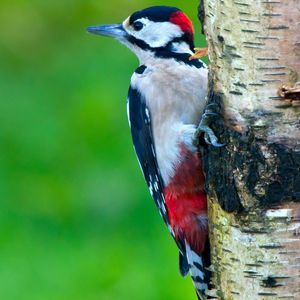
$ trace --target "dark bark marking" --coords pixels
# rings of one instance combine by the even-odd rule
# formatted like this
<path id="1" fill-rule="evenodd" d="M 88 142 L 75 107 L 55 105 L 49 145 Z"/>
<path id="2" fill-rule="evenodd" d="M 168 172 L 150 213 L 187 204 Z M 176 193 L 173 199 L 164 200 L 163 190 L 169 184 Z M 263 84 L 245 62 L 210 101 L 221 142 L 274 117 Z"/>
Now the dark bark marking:
<path id="1" fill-rule="evenodd" d="M 281 16 L 283 15 L 279 13 L 263 13 L 262 16 L 272 17 Z"/>
<path id="2" fill-rule="evenodd" d="M 244 42 L 242 43 L 248 45 L 261 46 L 265 46 L 265 43 L 253 42 Z"/>
<path id="3" fill-rule="evenodd" d="M 262 265 L 260 264 L 252 263 L 249 263 L 245 264 L 246 266 L 253 267 L 262 267 Z"/>
<path id="4" fill-rule="evenodd" d="M 278 284 L 276 279 L 273 277 L 272 276 L 268 276 L 268 277 L 262 280 L 262 285 L 263 287 L 272 288 L 277 287 L 282 285 L 280 284 Z"/>
<path id="5" fill-rule="evenodd" d="M 235 85 L 242 88 L 247 89 L 247 88 L 246 84 L 240 82 L 237 82 L 233 84 Z"/>
<path id="6" fill-rule="evenodd" d="M 278 61 L 279 59 L 278 58 L 270 57 L 257 57 L 259 58 L 255 58 L 259 61 Z"/>
<path id="7" fill-rule="evenodd" d="M 226 44 L 225 47 L 229 50 L 236 50 L 236 47 L 232 45 Z"/>
<path id="8" fill-rule="evenodd" d="M 257 33 L 260 31 L 248 29 L 243 29 L 240 31 L 247 33 Z"/>
<path id="9" fill-rule="evenodd" d="M 205 11 L 204 0 L 200 0 L 200 2 L 198 8 L 198 18 L 201 24 L 201 30 L 202 34 L 205 34 L 204 29 L 205 15 Z"/>
<path id="10" fill-rule="evenodd" d="M 265 128 L 255 127 L 250 128 L 258 117 L 268 120 L 267 125 L 272 119 L 277 120 L 281 115 L 262 111 L 254 111 L 253 118 L 248 120 L 250 126 L 247 132 L 243 135 L 235 131 L 227 125 L 222 117 L 224 113 L 223 104 L 223 94 L 210 91 L 208 98 L 209 104 L 214 103 L 216 112 L 220 117 L 216 118 L 211 126 L 218 137 L 220 142 L 227 145 L 221 148 L 215 148 L 208 145 L 204 150 L 204 170 L 206 175 L 207 187 L 215 191 L 219 203 L 224 210 L 228 212 L 241 212 L 246 208 L 248 209 L 258 204 L 262 208 L 267 209 L 283 203 L 287 201 L 300 201 L 300 152 L 296 152 L 279 143 L 268 143 L 266 151 L 273 157 L 274 169 L 262 152 L 262 147 L 265 147 L 264 138 L 260 139 L 259 135 Z M 236 178 L 234 174 L 238 174 L 238 176 L 247 189 L 250 196 L 256 200 L 256 203 L 247 203 L 247 207 L 243 206 L 243 201 L 239 198 Z M 261 245 L 261 247 L 278 247 L 278 245 Z M 230 92 L 238 96 L 243 93 L 232 91 Z"/>
<path id="11" fill-rule="evenodd" d="M 285 69 L 288 67 L 282 66 L 271 66 L 269 67 L 259 67 L 258 70 L 280 70 Z"/>
<path id="12" fill-rule="evenodd" d="M 245 19 L 240 19 L 241 22 L 254 23 L 258 23 L 261 21 L 257 20 Z"/>
<path id="13" fill-rule="evenodd" d="M 279 78 L 278 80 L 274 79 L 262 79 L 261 81 L 266 83 L 270 83 L 281 82 L 281 81 Z"/>
<path id="14" fill-rule="evenodd" d="M 240 10 L 239 14 L 242 15 L 251 15 L 251 13 L 245 12 L 241 12 Z"/>
<path id="15" fill-rule="evenodd" d="M 264 86 L 264 83 L 249 83 L 250 86 Z"/>
<path id="16" fill-rule="evenodd" d="M 285 98 L 278 96 L 271 96 L 267 98 L 270 98 L 268 99 L 275 100 L 282 100 Z"/>
<path id="17" fill-rule="evenodd" d="M 275 244 L 270 244 L 260 245 L 259 248 L 266 249 L 277 249 L 284 248 L 281 244 L 277 243 L 273 243 Z"/>
<path id="18" fill-rule="evenodd" d="M 230 290 L 231 294 L 237 295 L 240 295 L 240 293 L 235 291 L 231 291 Z"/>
<path id="19" fill-rule="evenodd" d="M 249 4 L 247 3 L 239 2 L 235 1 L 234 3 L 238 5 L 245 6 L 249 6 Z"/>
<path id="20" fill-rule="evenodd" d="M 236 91 L 229 91 L 229 93 L 234 95 L 238 95 L 242 96 L 244 94 L 242 92 Z"/>
<path id="21" fill-rule="evenodd" d="M 279 38 L 278 37 L 266 36 L 258 36 L 255 38 L 265 40 L 279 40 Z"/>
<path id="22" fill-rule="evenodd" d="M 244 273 L 253 275 L 251 274 L 255 275 L 259 273 L 256 271 L 250 270 L 246 270 L 242 272 Z"/>
<path id="23" fill-rule="evenodd" d="M 230 260 L 234 262 L 240 262 L 240 260 L 234 257 L 230 257 Z"/>
<path id="24" fill-rule="evenodd" d="M 269 233 L 269 231 L 262 229 L 252 229 L 248 228 L 246 229 L 242 229 L 241 232 L 251 234 L 265 234 Z"/>
<path id="25" fill-rule="evenodd" d="M 252 278 L 262 277 L 262 275 L 256 274 L 258 275 L 254 274 L 252 275 L 247 275 L 243 277 L 248 278 L 254 279 Z"/>
<path id="26" fill-rule="evenodd" d="M 217 37 L 219 42 L 223 43 L 225 40 L 223 36 L 219 35 Z"/>
<path id="27" fill-rule="evenodd" d="M 267 73 L 263 75 L 265 76 L 284 76 L 288 74 L 286 73 L 282 73 L 284 72 L 280 73 Z"/>
<path id="28" fill-rule="evenodd" d="M 266 29 L 273 30 L 285 30 L 289 29 L 289 27 L 284 25 L 280 25 L 280 26 L 269 27 Z"/>
<path id="29" fill-rule="evenodd" d="M 274 292 L 259 292 L 258 295 L 261 296 L 277 296 L 278 294 Z"/>

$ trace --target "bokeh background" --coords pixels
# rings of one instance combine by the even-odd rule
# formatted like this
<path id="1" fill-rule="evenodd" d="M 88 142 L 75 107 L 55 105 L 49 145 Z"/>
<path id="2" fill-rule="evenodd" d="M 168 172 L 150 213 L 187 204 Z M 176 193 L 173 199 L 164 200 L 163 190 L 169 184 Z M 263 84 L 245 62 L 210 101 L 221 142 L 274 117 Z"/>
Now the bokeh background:
<path id="1" fill-rule="evenodd" d="M 52 1 L 24 0 L 1 0 L 0 9 L 0 241 L 0 299 L 61 300 L 113 300 L 117 299 L 144 300 L 179 300 L 196 299 L 190 280 L 181 278 L 178 271 L 178 254 L 175 245 L 163 224 L 149 195 L 134 154 L 126 116 L 126 98 L 130 77 L 138 63 L 134 55 L 116 41 L 87 34 L 84 29 L 89 25 L 120 22 L 135 10 L 154 5 L 169 5 L 181 7 L 195 21 L 197 33 L 197 45 L 204 46 L 196 16 L 197 1 L 183 1 L 117 0 L 111 1 L 89 0 L 56 0 Z"/>

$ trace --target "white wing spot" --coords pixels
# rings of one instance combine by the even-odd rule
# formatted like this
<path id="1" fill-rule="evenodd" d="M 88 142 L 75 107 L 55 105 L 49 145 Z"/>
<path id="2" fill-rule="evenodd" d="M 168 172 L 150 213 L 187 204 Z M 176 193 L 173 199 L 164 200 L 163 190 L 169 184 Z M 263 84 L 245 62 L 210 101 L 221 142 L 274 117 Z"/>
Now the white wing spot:
<path id="1" fill-rule="evenodd" d="M 149 190 L 152 197 L 153 197 L 153 188 L 151 184 L 149 186 Z"/>
<path id="2" fill-rule="evenodd" d="M 197 282 L 193 284 L 195 285 L 195 286 L 197 290 L 198 290 L 202 291 L 203 289 L 203 291 L 207 289 L 208 289 L 208 285 L 204 283 L 199 283 Z"/>
<path id="3" fill-rule="evenodd" d="M 130 116 L 129 101 L 129 99 L 127 99 L 127 114 L 129 126 L 131 127 Z"/>
<path id="4" fill-rule="evenodd" d="M 148 108 L 146 107 L 145 111 L 147 119 L 146 119 L 149 123 L 150 121 L 150 114 Z"/>
<path id="5" fill-rule="evenodd" d="M 168 228 L 170 233 L 171 233 L 174 238 L 175 234 L 173 230 L 173 229 L 170 224 L 168 224 Z"/>
<path id="6" fill-rule="evenodd" d="M 158 201 L 158 206 L 161 211 L 162 205 L 161 207 L 161 203 L 162 202 Z"/>
<path id="7" fill-rule="evenodd" d="M 155 180 L 154 187 L 155 191 L 158 192 L 159 191 L 159 187 L 157 182 Z"/>
<path id="8" fill-rule="evenodd" d="M 161 208 L 164 214 L 168 213 L 167 212 L 164 204 L 164 202 Z"/>
<path id="9" fill-rule="evenodd" d="M 153 156 L 156 157 L 155 151 L 153 145 L 151 145 L 151 148 Z"/>

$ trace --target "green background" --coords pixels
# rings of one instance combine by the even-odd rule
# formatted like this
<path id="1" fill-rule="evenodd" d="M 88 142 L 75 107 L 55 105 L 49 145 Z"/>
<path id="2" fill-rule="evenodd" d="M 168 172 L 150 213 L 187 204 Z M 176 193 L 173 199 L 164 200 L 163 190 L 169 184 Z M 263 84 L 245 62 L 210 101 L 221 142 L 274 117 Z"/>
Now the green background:
<path id="1" fill-rule="evenodd" d="M 196 299 L 190 280 L 181 278 L 178 271 L 178 255 L 176 247 L 162 221 L 148 192 L 134 154 L 126 116 L 126 99 L 130 76 L 138 64 L 134 55 L 116 41 L 87 34 L 85 28 L 89 25 L 108 23 L 119 23 L 134 11 L 152 5 L 169 5 L 181 7 L 194 21 L 198 35 L 197 45 L 204 46 L 200 36 L 200 27 L 196 18 L 197 1 L 134 1 L 66 0 L 54 1 L 2 0 L 0 6 L 0 237 L 0 299 L 11 300 L 86 299 L 104 300 L 119 299 L 142 300 Z"/>

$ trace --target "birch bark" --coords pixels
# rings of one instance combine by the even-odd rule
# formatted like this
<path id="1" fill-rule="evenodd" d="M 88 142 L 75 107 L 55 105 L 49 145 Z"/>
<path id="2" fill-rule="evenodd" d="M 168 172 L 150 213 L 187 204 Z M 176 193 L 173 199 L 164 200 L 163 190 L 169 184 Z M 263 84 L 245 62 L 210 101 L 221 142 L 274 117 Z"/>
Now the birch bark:
<path id="1" fill-rule="evenodd" d="M 209 103 L 215 103 L 212 107 L 225 117 L 214 121 L 213 127 L 221 143 L 227 143 L 225 147 L 218 149 L 211 147 L 205 150 L 205 170 L 209 195 L 209 209 L 213 283 L 214 288 L 210 293 L 219 299 L 300 299 L 300 105 L 300 91 L 298 82 L 300 73 L 300 0 L 204 0 L 199 10 L 200 20 L 204 19 L 209 50 L 210 70 Z"/>

